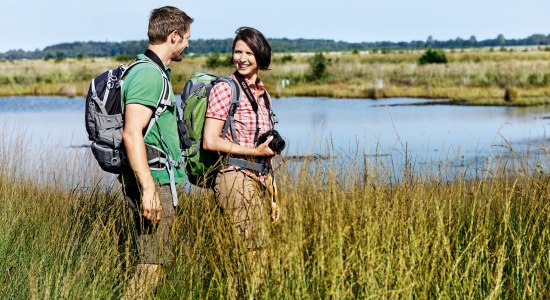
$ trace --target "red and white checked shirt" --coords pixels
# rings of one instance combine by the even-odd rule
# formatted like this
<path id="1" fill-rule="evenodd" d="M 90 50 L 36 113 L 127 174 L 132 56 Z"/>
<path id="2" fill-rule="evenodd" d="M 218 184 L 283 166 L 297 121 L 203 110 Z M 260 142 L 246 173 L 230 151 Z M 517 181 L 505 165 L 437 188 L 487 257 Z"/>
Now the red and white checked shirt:
<path id="1" fill-rule="evenodd" d="M 252 149 L 256 147 L 254 140 L 256 129 L 256 114 L 253 109 L 252 105 L 245 93 L 241 89 L 241 97 L 239 106 L 234 116 L 234 126 L 239 144 Z M 230 85 L 224 82 L 215 85 L 211 91 L 207 110 L 206 117 L 227 121 L 228 115 L 232 95 Z M 269 110 L 264 101 L 271 101 L 267 95 L 264 84 L 258 79 L 257 83 L 252 83 L 245 79 L 248 86 L 253 95 L 256 96 L 257 89 L 259 97 L 255 99 L 258 105 L 258 118 L 259 136 L 272 128 Z M 233 142 L 231 130 L 228 130 L 224 138 Z M 254 175 L 246 170 L 242 170 L 249 175 Z M 236 80 L 235 75 L 231 76 Z M 270 102 L 268 107 L 272 107 Z M 270 163 L 267 159 L 266 163 Z"/>

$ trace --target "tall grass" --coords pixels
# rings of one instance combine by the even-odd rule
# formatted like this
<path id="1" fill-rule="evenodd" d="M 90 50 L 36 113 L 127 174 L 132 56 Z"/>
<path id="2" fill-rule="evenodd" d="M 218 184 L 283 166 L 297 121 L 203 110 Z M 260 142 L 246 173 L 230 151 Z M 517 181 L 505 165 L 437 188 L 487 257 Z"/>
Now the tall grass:
<path id="1" fill-rule="evenodd" d="M 279 223 L 272 226 L 268 252 L 268 271 L 261 290 L 251 290 L 247 263 L 229 225 L 218 211 L 210 191 L 182 189 L 174 228 L 176 261 L 166 269 L 161 286 L 152 297 L 159 299 L 221 299 L 244 298 L 276 299 L 437 298 L 481 298 L 548 299 L 550 294 L 550 177 L 544 167 L 532 172 L 527 159 L 511 166 L 507 156 L 487 160 L 486 170 L 475 176 L 466 176 L 467 168 L 440 167 L 436 172 L 425 172 L 407 157 L 367 159 L 354 154 L 346 164 L 337 159 L 305 159 L 298 161 L 282 160 L 277 171 L 283 217 Z M 90 179 L 90 172 L 94 173 L 92 162 L 82 164 L 92 169 L 64 167 L 56 169 L 47 164 L 46 180 L 36 183 L 33 165 L 46 164 L 38 158 L 21 171 L 26 176 L 12 177 L 13 167 L 0 168 L 0 297 L 4 299 L 87 299 L 120 298 L 132 271 L 135 257 L 131 218 L 117 187 L 111 191 L 96 178 Z M 0 165 L 27 159 L 6 143 L 1 143 Z M 547 166 L 546 156 L 538 158 L 542 166 Z M 64 180 L 72 177 L 76 179 L 69 186 Z"/>

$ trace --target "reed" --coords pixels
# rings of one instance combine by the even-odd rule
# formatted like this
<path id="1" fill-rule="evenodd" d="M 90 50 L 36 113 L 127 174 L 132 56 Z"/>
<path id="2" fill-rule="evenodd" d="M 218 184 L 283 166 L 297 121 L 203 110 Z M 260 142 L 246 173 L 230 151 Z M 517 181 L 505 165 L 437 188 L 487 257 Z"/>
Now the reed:
<path id="1" fill-rule="evenodd" d="M 302 53 L 293 54 L 279 53 L 274 55 L 271 71 L 260 74 L 273 96 L 279 97 L 288 96 L 321 96 L 341 98 L 374 98 L 393 97 L 436 98 L 449 99 L 467 104 L 478 104 L 480 100 L 489 100 L 494 103 L 507 104 L 502 101 L 506 88 L 514 88 L 519 96 L 518 101 L 524 105 L 537 105 L 550 103 L 550 52 L 534 49 L 528 51 L 504 52 L 491 52 L 485 49 L 471 49 L 463 51 L 447 51 L 448 64 L 418 66 L 417 61 L 423 51 L 408 51 L 381 53 L 325 53 L 326 58 L 332 62 L 326 67 L 329 75 L 321 84 L 308 82 L 312 54 Z M 0 61 L 0 95 L 55 95 L 84 96 L 91 80 L 94 76 L 121 63 L 113 58 L 66 59 L 58 62 L 40 60 Z M 193 72 L 204 71 L 222 75 L 231 74 L 231 67 L 216 66 L 208 67 L 208 56 L 189 56 L 180 63 L 173 64 L 173 85 L 175 93 L 180 93 L 185 82 Z M 289 83 L 283 85 L 283 79 Z"/>
<path id="2" fill-rule="evenodd" d="M 326 298 L 345 299 L 368 298 L 483 298 L 546 299 L 550 296 L 550 201 L 550 191 L 547 155 L 543 152 L 534 161 L 514 152 L 487 157 L 484 168 L 472 170 L 469 166 L 433 165 L 417 165 L 404 150 L 389 157 L 369 156 L 355 151 L 332 153 L 325 159 L 313 157 L 280 159 L 276 174 L 281 188 L 279 201 L 283 214 L 282 220 L 271 228 L 267 274 L 262 288 L 256 292 L 247 288 L 250 279 L 245 258 L 228 224 L 220 213 L 209 190 L 181 189 L 174 231 L 176 262 L 167 268 L 161 286 L 152 297 L 156 299 L 229 299 L 241 298 L 312 299 Z M 135 255 L 131 220 L 116 183 L 112 190 L 87 153 L 72 159 L 47 152 L 30 158 L 20 151 L 12 150 L 29 142 L 24 137 L 10 140 L 4 135 L 0 148 L 0 270 L 0 297 L 4 299 L 120 298 L 132 272 Z M 51 158 L 64 157 L 58 161 Z"/>

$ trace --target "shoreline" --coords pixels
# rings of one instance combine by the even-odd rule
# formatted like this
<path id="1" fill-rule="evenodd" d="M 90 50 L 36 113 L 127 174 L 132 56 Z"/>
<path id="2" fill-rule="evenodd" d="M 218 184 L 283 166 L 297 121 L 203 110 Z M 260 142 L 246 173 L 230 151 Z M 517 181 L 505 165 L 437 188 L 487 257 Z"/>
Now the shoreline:
<path id="1" fill-rule="evenodd" d="M 456 100 L 449 98 L 433 97 L 435 98 L 425 97 L 415 97 L 408 95 L 399 95 L 384 97 L 373 98 L 363 97 L 354 97 L 350 96 L 346 97 L 330 97 L 329 95 L 315 94 L 310 95 L 306 94 L 302 95 L 286 94 L 281 94 L 272 97 L 275 99 L 280 98 L 304 98 L 308 97 L 315 98 L 344 99 L 363 100 L 380 100 L 402 98 L 411 99 L 411 101 L 420 100 L 427 100 L 427 101 L 407 103 L 388 104 L 384 104 L 384 106 L 426 106 L 438 105 L 459 106 L 485 106 L 508 107 L 530 107 L 550 105 L 550 98 L 521 99 L 513 102 L 508 102 L 502 99 L 495 98 L 491 99 L 461 100 Z M 27 97 L 31 96 L 42 97 L 62 97 L 73 98 L 78 97 L 85 98 L 87 94 L 63 93 L 0 93 L 0 98 L 11 97 Z M 174 91 L 176 98 L 180 92 Z M 59 89 L 55 86 L 52 86 L 52 89 Z"/>

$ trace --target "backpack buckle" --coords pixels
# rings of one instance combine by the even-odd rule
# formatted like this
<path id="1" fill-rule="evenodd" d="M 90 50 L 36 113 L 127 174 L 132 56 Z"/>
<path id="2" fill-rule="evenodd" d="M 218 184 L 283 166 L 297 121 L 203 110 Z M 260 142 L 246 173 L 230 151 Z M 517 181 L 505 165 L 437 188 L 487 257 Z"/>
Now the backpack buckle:
<path id="1" fill-rule="evenodd" d="M 112 89 L 115 85 L 115 84 L 117 81 L 117 77 L 110 72 L 109 74 L 109 78 L 107 82 L 107 87 L 108 89 Z"/>

